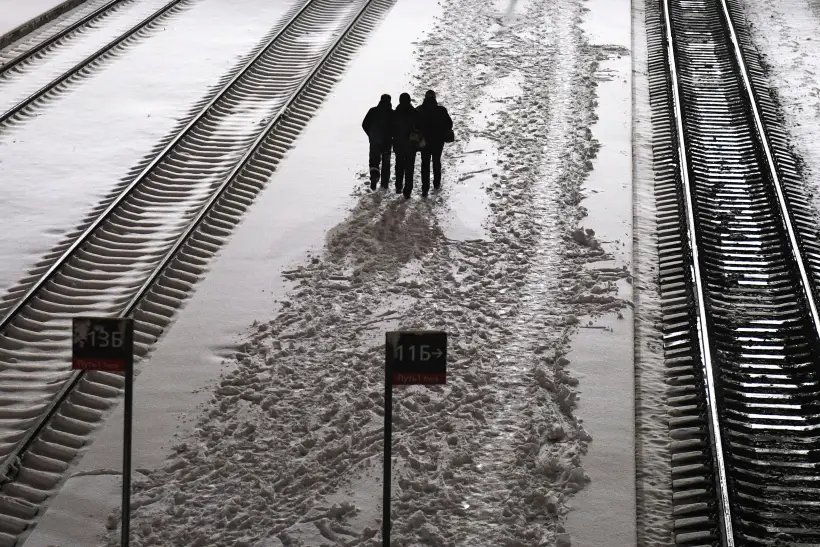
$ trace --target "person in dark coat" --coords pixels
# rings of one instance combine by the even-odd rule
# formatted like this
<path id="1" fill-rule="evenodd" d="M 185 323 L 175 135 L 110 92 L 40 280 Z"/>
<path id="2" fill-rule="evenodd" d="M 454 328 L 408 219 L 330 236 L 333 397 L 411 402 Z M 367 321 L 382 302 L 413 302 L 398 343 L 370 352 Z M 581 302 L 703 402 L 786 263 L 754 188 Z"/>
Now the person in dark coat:
<path id="1" fill-rule="evenodd" d="M 389 179 L 392 143 L 392 124 L 393 112 L 390 95 L 382 94 L 379 104 L 368 111 L 362 123 L 362 128 L 368 136 L 370 145 L 369 158 L 371 185 L 371 190 L 375 190 L 381 177 L 382 188 L 387 188 Z"/>
<path id="2" fill-rule="evenodd" d="M 421 151 L 421 164 L 422 196 L 427 196 L 430 188 L 430 169 L 432 160 L 433 180 L 433 187 L 439 189 L 441 182 L 441 158 L 445 142 L 453 127 L 453 123 L 446 108 L 438 104 L 434 90 L 428 90 L 425 95 L 424 102 L 417 108 L 420 115 L 420 128 L 427 144 Z"/>
<path id="3" fill-rule="evenodd" d="M 399 103 L 394 112 L 393 125 L 393 144 L 396 156 L 396 193 L 403 193 L 405 198 L 409 199 L 412 194 L 415 157 L 418 145 L 419 132 L 418 128 L 420 120 L 418 111 L 413 107 L 409 93 L 401 93 Z"/>

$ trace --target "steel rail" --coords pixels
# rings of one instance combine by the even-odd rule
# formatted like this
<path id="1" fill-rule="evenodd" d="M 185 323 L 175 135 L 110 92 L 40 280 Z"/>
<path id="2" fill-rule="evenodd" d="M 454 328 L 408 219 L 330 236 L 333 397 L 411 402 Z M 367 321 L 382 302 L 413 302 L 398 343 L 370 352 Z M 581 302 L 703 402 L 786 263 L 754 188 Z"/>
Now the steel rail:
<path id="1" fill-rule="evenodd" d="M 135 34 L 178 5 L 185 0 L 171 0 L 170 2 L 127 30 L 121 35 L 100 48 L 70 69 L 38 90 L 4 113 L 0 114 L 0 125 L 4 124 L 11 118 L 16 115 L 51 91 L 59 85 L 65 82 L 107 53 L 130 38 Z"/>
<path id="2" fill-rule="evenodd" d="M 112 0 L 50 37 L 5 63 L 0 65 L 0 78 L 6 72 L 42 51 L 81 27 L 90 21 L 96 18 L 118 4 L 122 3 L 125 0 Z"/>
<path id="3" fill-rule="evenodd" d="M 814 294 L 793 225 L 791 216 L 768 137 L 749 73 L 726 0 L 720 0 L 726 26 L 731 39 L 735 59 L 744 84 L 743 89 L 747 96 L 759 142 L 764 152 L 779 206 L 782 221 L 787 233 L 793 257 L 801 277 L 801 289 L 804 294 L 814 326 L 815 331 L 820 338 L 820 320 Z"/>
<path id="4" fill-rule="evenodd" d="M 718 415 L 714 367 L 711 352 L 712 344 L 708 329 L 709 323 L 706 311 L 697 236 L 694 213 L 693 190 L 690 179 L 690 168 L 688 159 L 680 85 L 678 81 L 674 39 L 672 29 L 672 20 L 669 9 L 670 0 L 663 0 L 663 12 L 667 46 L 666 50 L 671 82 L 672 98 L 677 134 L 681 181 L 684 188 L 684 205 L 686 214 L 687 238 L 691 253 L 690 271 L 694 286 L 693 295 L 697 309 L 696 325 L 701 356 L 701 364 L 705 380 L 706 413 L 710 439 L 713 446 L 713 461 L 716 478 L 715 485 L 719 507 L 718 514 L 721 535 L 725 547 L 735 547 L 732 517 L 729 501 L 728 484 L 722 435 Z"/>
<path id="5" fill-rule="evenodd" d="M 236 82 L 247 73 L 260 57 L 281 38 L 284 33 L 294 25 L 299 18 L 315 0 L 305 0 L 304 4 L 291 18 L 257 53 L 253 55 L 241 70 L 225 84 L 222 88 L 179 132 L 140 172 L 105 209 L 98 216 L 22 296 L 11 306 L 0 320 L 0 333 L 11 321 L 50 280 L 55 275 L 57 271 L 90 236 L 108 219 L 119 206 L 167 156 L 190 132 L 229 91 Z"/>
<path id="6" fill-rule="evenodd" d="M 223 196 L 236 177 L 247 165 L 276 126 L 283 120 L 288 109 L 296 102 L 313 79 L 324 67 L 327 61 L 353 29 L 376 0 L 364 0 L 361 9 L 328 48 L 324 55 L 318 60 L 314 68 L 303 79 L 299 86 L 266 125 L 260 134 L 195 217 L 186 230 L 178 238 L 136 293 L 120 313 L 118 317 L 127 317 L 133 314 L 142 300 L 152 288 L 156 280 L 174 259 L 179 251 L 205 219 L 219 199 Z M 85 370 L 76 370 L 49 404 L 46 410 L 38 419 L 34 427 L 30 428 L 0 466 L 0 485 L 10 482 L 14 479 L 8 477 L 8 473 L 15 463 L 20 462 L 25 453 L 37 439 L 40 433 L 54 416 L 62 404 L 85 375 Z M 308 0 L 306 4 L 298 13 L 302 13 L 307 5 L 315 0 Z M 291 25 L 296 16 L 287 24 Z"/>

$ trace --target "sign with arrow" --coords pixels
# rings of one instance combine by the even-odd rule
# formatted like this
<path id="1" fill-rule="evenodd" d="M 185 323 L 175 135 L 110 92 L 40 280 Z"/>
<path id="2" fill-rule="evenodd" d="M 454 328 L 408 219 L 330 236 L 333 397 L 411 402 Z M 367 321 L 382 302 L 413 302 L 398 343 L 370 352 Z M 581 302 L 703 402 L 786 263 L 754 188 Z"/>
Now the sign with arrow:
<path id="1" fill-rule="evenodd" d="M 433 331 L 400 331 L 387 333 L 386 342 L 387 367 L 392 377 L 392 385 L 433 385 L 446 383 L 447 339 L 447 332 Z"/>

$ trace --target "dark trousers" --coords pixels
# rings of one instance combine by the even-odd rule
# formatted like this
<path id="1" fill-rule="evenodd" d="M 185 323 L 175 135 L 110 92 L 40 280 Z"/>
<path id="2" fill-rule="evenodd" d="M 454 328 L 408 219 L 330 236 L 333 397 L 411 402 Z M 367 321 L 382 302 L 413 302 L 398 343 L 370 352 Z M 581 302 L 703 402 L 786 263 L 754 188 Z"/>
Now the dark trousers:
<path id="1" fill-rule="evenodd" d="M 404 194 L 409 196 L 412 191 L 415 159 L 416 153 L 412 150 L 400 149 L 396 149 L 396 191 L 403 190 Z"/>
<path id="2" fill-rule="evenodd" d="M 391 159 L 391 146 L 389 145 L 385 146 L 378 143 L 370 143 L 369 162 L 369 166 L 372 174 L 373 170 L 379 171 L 380 165 L 381 182 L 383 187 L 387 187 L 390 175 Z"/>
<path id="3" fill-rule="evenodd" d="M 438 188 L 441 183 L 441 158 L 444 146 L 444 142 L 429 142 L 421 152 L 421 169 L 422 191 L 423 195 L 429 192 L 430 184 L 430 168 L 432 159 L 433 181 L 433 187 Z"/>

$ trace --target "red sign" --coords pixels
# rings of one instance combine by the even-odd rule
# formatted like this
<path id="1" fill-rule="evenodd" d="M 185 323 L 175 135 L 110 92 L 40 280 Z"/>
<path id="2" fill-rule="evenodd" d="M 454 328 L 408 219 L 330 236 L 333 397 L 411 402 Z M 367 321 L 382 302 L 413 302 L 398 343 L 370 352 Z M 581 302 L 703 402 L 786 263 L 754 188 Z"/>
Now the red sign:
<path id="1" fill-rule="evenodd" d="M 125 372 L 125 363 L 122 359 L 90 358 L 72 358 L 72 369 L 93 370 L 97 370 L 113 372 Z"/>
<path id="2" fill-rule="evenodd" d="M 393 372 L 393 385 L 427 385 L 446 384 L 446 373 L 413 373 Z"/>

